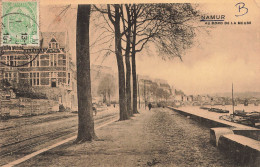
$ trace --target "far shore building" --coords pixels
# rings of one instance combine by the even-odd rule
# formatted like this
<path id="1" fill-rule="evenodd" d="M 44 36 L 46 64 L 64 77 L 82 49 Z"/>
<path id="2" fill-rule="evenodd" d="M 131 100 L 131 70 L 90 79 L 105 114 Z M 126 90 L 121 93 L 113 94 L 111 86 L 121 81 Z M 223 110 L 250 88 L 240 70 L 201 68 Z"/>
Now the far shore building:
<path id="1" fill-rule="evenodd" d="M 138 75 L 138 83 L 140 99 L 143 103 L 144 101 L 149 102 L 155 102 L 164 101 L 165 99 L 165 97 L 156 97 L 157 92 L 156 94 L 153 90 L 158 88 L 162 90 L 162 92 L 167 92 L 168 94 L 167 101 L 170 101 L 172 97 L 172 92 L 173 94 L 171 87 L 166 80 L 160 79 L 155 79 L 151 78 L 148 76 Z"/>
<path id="2" fill-rule="evenodd" d="M 11 83 L 25 83 L 29 84 L 32 88 L 34 92 L 44 93 L 49 99 L 55 100 L 67 107 L 72 109 L 77 108 L 76 79 L 76 69 L 75 65 L 72 61 L 71 55 L 67 52 L 69 49 L 67 43 L 68 43 L 67 34 L 64 32 L 42 32 L 43 43 L 41 48 L 30 47 L 4 46 L 0 48 L 1 53 L 0 62 L 0 79 L 5 79 Z"/>

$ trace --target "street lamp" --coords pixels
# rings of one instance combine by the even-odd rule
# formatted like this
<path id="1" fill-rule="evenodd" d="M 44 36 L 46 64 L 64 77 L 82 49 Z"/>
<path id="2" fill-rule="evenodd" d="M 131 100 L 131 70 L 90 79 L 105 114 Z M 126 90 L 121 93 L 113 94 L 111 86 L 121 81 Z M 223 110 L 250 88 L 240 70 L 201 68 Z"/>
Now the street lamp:
<path id="1" fill-rule="evenodd" d="M 138 91 L 139 103 L 139 110 L 140 108 L 140 96 L 139 83 L 139 78 L 137 74 L 137 79 L 138 87 Z"/>
<path id="2" fill-rule="evenodd" d="M 145 81 L 147 80 L 144 80 L 144 100 L 145 110 L 146 108 L 146 90 Z"/>

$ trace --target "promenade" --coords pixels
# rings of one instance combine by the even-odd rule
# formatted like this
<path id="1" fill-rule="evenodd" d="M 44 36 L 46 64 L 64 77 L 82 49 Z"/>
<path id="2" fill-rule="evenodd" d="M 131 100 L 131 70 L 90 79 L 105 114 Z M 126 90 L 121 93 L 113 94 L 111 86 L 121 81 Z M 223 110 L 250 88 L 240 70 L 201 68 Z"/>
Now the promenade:
<path id="1" fill-rule="evenodd" d="M 227 167 L 236 166 L 240 166 L 235 161 L 227 157 L 223 154 L 215 147 L 210 144 L 209 139 L 209 129 L 201 125 L 195 121 L 169 109 L 163 108 L 155 108 L 150 111 L 146 110 L 141 110 L 139 114 L 127 121 L 116 121 L 95 131 L 99 139 L 100 140 L 74 145 L 72 141 L 43 153 L 18 165 L 23 167 L 32 166 L 90 166 L 88 167 L 97 166 L 128 166 L 132 167 L 139 166 L 174 166 L 223 166 Z"/>

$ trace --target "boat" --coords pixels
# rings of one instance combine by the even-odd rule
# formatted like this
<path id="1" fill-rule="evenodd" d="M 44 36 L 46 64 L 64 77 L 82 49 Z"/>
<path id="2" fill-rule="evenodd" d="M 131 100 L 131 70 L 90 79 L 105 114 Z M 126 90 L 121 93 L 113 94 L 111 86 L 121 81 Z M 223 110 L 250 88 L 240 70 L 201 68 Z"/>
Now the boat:
<path id="1" fill-rule="evenodd" d="M 217 108 L 210 108 L 208 111 L 219 113 L 229 113 L 229 111 L 228 110 L 224 110 Z"/>
<path id="2" fill-rule="evenodd" d="M 258 128 L 260 128 L 260 113 L 259 111 L 245 112 L 245 110 L 234 110 L 235 102 L 234 104 L 233 91 L 233 83 L 232 85 L 232 108 L 233 114 L 225 115 L 221 115 L 219 118 L 219 119 L 224 120 L 241 124 Z M 244 106 L 248 106 L 248 100 L 246 99 L 244 103 Z"/>
<path id="3" fill-rule="evenodd" d="M 234 112 L 234 116 L 235 116 L 247 123 L 247 125 L 255 127 L 260 123 L 260 112 L 256 111 L 248 112 L 243 111 L 245 110 L 237 110 Z M 246 123 L 240 122 L 243 124 L 244 124 Z"/>
<path id="4" fill-rule="evenodd" d="M 209 110 L 211 108 L 206 107 L 202 107 L 204 106 L 200 107 L 200 109 Z"/>

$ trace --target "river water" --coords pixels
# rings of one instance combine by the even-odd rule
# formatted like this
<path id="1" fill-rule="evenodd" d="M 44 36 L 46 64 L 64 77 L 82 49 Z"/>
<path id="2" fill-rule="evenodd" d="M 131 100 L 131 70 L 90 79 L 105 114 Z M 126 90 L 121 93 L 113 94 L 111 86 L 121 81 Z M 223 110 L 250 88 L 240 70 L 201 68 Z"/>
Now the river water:
<path id="1" fill-rule="evenodd" d="M 202 107 L 215 108 L 217 108 L 230 111 L 228 112 L 230 113 L 222 113 L 212 112 L 204 109 L 200 109 L 200 106 L 186 106 L 178 107 L 178 109 L 195 115 L 206 118 L 210 119 L 217 120 L 219 121 L 219 117 L 221 116 L 228 115 L 233 113 L 232 110 L 232 105 L 224 105 L 226 106 L 218 105 L 213 106 L 207 105 L 206 105 Z M 234 106 L 234 110 L 244 110 L 245 112 L 249 112 L 256 111 L 260 112 L 260 106 L 255 106 L 251 104 L 252 105 L 245 106 L 242 104 L 240 105 Z M 238 126 L 238 124 L 235 125 Z"/>
<path id="2" fill-rule="evenodd" d="M 256 111 L 260 112 L 260 106 L 255 106 L 254 104 L 250 104 L 247 106 L 242 105 L 244 104 L 239 104 L 236 106 L 234 106 L 234 110 L 244 110 L 245 112 L 249 112 Z M 232 114 L 232 105 L 227 105 L 223 106 L 221 105 L 218 105 L 214 106 L 204 106 L 210 108 L 212 108 L 210 107 L 222 109 L 225 110 L 229 110 Z"/>
<path id="3" fill-rule="evenodd" d="M 206 105 L 202 107 L 215 108 L 217 108 L 230 111 L 228 112 L 230 113 L 221 113 L 211 112 L 207 110 L 203 109 L 200 109 L 200 106 L 186 106 L 178 107 L 179 110 L 185 111 L 197 115 L 209 118 L 218 119 L 219 119 L 219 116 L 224 115 L 228 115 L 233 113 L 232 110 L 232 105 L 224 105 L 226 106 L 219 105 L 210 106 L 212 105 Z M 249 112 L 256 111 L 260 112 L 260 106 L 255 106 L 252 104 L 247 105 L 249 106 L 244 106 L 243 104 L 239 104 L 241 105 L 234 106 L 234 110 L 244 110 L 245 112 Z"/>

